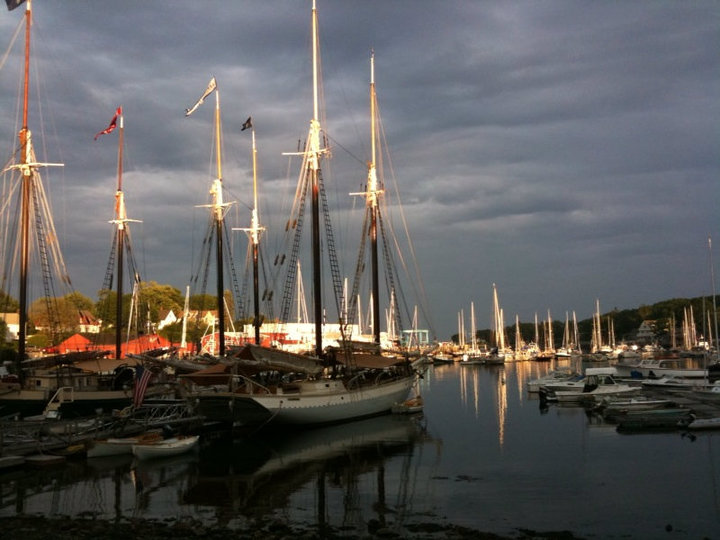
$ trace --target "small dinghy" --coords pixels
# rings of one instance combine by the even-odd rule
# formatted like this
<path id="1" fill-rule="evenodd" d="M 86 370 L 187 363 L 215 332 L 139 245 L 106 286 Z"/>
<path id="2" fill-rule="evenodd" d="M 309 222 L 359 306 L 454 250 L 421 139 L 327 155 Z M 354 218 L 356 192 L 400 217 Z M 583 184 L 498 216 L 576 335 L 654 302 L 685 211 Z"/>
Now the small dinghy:
<path id="1" fill-rule="evenodd" d="M 87 453 L 87 458 L 112 456 L 126 454 L 132 454 L 132 449 L 133 445 L 145 443 L 162 441 L 163 439 L 161 432 L 153 431 L 130 437 L 114 438 L 98 439 L 90 442 L 88 446 Z"/>
<path id="2" fill-rule="evenodd" d="M 200 437 L 196 435 L 194 436 L 183 436 L 173 437 L 153 442 L 146 442 L 132 445 L 132 452 L 137 459 L 149 459 L 179 455 L 190 451 L 197 446 Z"/>
<path id="3" fill-rule="evenodd" d="M 422 397 L 419 395 L 401 403 L 397 403 L 392 406 L 392 412 L 398 414 L 407 414 L 418 413 L 423 411 L 423 402 Z"/>

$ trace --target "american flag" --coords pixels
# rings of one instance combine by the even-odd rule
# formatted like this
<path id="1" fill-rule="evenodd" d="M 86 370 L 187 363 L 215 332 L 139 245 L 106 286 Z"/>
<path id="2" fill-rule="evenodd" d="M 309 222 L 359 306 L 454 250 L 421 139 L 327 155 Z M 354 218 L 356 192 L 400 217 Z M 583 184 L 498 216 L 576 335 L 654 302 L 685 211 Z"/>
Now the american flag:
<path id="1" fill-rule="evenodd" d="M 140 365 L 137 365 L 135 371 L 135 384 L 133 400 L 133 406 L 138 407 L 142 404 L 149 381 L 152 375 L 152 372 Z"/>

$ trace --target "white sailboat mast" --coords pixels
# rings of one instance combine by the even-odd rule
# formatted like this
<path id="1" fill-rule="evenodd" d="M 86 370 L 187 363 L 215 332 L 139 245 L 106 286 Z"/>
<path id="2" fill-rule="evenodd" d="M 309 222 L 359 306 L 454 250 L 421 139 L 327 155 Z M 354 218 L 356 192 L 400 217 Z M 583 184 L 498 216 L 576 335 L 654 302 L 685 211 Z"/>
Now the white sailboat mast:
<path id="1" fill-rule="evenodd" d="M 183 313 L 183 319 L 181 341 L 181 348 L 186 350 L 187 346 L 187 342 L 186 338 L 187 334 L 187 323 L 189 315 L 189 295 L 190 287 L 186 285 L 186 292 Z"/>
<path id="2" fill-rule="evenodd" d="M 253 302 L 254 314 L 253 321 L 255 344 L 259 345 L 261 341 L 260 336 L 260 328 L 261 324 L 260 317 L 259 278 L 259 243 L 260 235 L 264 228 L 260 226 L 258 211 L 258 193 L 257 170 L 257 151 L 255 133 L 255 129 L 250 118 L 246 121 L 250 124 L 252 145 L 253 190 L 253 207 L 251 213 L 251 224 L 250 228 L 242 228 L 247 234 L 250 241 L 253 261 Z M 245 129 L 246 125 L 242 127 Z"/>
<path id="3" fill-rule="evenodd" d="M 579 333 L 577 323 L 576 314 L 574 310 L 573 313 L 573 327 L 575 347 L 578 352 L 582 354 L 582 350 L 579 337 Z"/>
<path id="4" fill-rule="evenodd" d="M 471 302 L 471 333 L 472 331 L 471 337 L 472 349 L 473 351 L 477 350 L 476 335 L 476 324 L 475 319 L 474 302 Z"/>

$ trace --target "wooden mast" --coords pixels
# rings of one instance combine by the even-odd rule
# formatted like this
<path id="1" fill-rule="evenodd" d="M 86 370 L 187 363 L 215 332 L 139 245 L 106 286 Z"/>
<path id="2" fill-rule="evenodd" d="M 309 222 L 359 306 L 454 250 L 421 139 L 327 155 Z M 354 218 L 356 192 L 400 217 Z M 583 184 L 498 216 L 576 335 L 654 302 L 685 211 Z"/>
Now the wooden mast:
<path id="1" fill-rule="evenodd" d="M 378 252 L 377 239 L 378 191 L 376 168 L 376 139 L 377 135 L 376 116 L 376 99 L 374 77 L 374 51 L 371 55 L 370 109 L 371 117 L 371 162 L 369 166 L 367 194 L 367 203 L 370 209 L 371 266 L 373 299 L 373 331 L 375 344 L 380 345 L 380 305 Z"/>
<path id="2" fill-rule="evenodd" d="M 123 314 L 122 305 L 124 281 L 124 250 L 130 248 L 127 222 L 140 222 L 139 220 L 129 219 L 127 215 L 122 184 L 124 137 L 124 118 L 121 106 L 117 108 L 117 120 L 119 127 L 117 176 L 118 180 L 116 194 L 115 219 L 110 222 L 117 226 L 117 259 L 116 308 L 115 356 L 118 360 L 123 355 L 121 350 Z M 138 279 L 135 274 L 132 278 L 135 283 Z"/>
<path id="3" fill-rule="evenodd" d="M 252 141 L 253 182 L 253 207 L 251 221 L 251 228 L 250 235 L 252 243 L 253 267 L 254 326 L 255 340 L 255 345 L 260 345 L 260 328 L 261 324 L 260 315 L 259 284 L 259 236 L 262 229 L 259 224 L 258 211 L 257 176 L 257 151 L 254 127 L 251 127 Z"/>
<path id="4" fill-rule="evenodd" d="M 117 252 L 117 284 L 116 313 L 115 358 L 120 359 L 121 353 L 122 311 L 123 281 L 123 265 L 125 226 L 124 222 L 125 216 L 124 198 L 122 190 L 122 170 L 124 122 L 121 112 L 119 120 L 118 155 L 117 173 L 118 179 L 118 186 L 116 196 Z"/>
<path id="5" fill-rule="evenodd" d="M 225 354 L 225 314 L 223 269 L 223 224 L 225 209 L 230 203 L 224 203 L 222 189 L 221 127 L 220 102 L 216 79 L 213 77 L 201 97 L 192 108 L 186 110 L 185 117 L 190 116 L 204 101 L 211 93 L 215 93 L 216 102 L 214 123 L 215 129 L 216 161 L 217 176 L 213 182 L 210 192 L 212 196 L 212 203 L 208 205 L 200 205 L 211 208 L 215 231 L 216 241 L 217 302 L 219 331 L 218 332 L 218 352 L 221 357 Z"/>
<path id="6" fill-rule="evenodd" d="M 29 216 L 30 194 L 34 171 L 28 164 L 33 161 L 31 155 L 32 150 L 30 139 L 31 135 L 28 126 L 29 79 L 30 35 L 32 17 L 31 0 L 27 0 L 25 16 L 26 20 L 25 49 L 22 128 L 19 133 L 19 139 L 21 152 L 21 169 L 23 173 L 21 203 L 21 258 L 19 300 L 20 306 L 19 321 L 18 364 L 18 376 L 23 379 L 21 364 L 25 357 L 26 343 L 28 266 L 29 254 Z"/>
<path id="7" fill-rule="evenodd" d="M 315 335 L 315 353 L 318 357 L 322 355 L 323 350 L 322 337 L 323 315 L 321 275 L 320 228 L 319 184 L 320 164 L 320 133 L 318 89 L 318 27 L 316 6 L 313 0 L 312 13 L 312 44 L 313 76 L 313 116 L 310 127 L 309 140 L 310 145 L 308 159 L 308 167 L 311 175 L 312 189 L 311 199 L 312 203 L 312 232 L 313 288 Z"/>
<path id="8" fill-rule="evenodd" d="M 255 132 L 251 117 L 249 120 L 252 137 L 252 154 L 253 176 L 253 207 L 251 217 L 251 228 L 242 228 L 248 235 L 252 247 L 253 269 L 253 286 L 254 316 L 253 323 L 255 344 L 259 346 L 261 342 L 260 335 L 260 328 L 261 324 L 260 315 L 259 282 L 259 243 L 260 233 L 265 229 L 259 225 L 258 208 L 257 169 L 257 153 Z"/>
<path id="9" fill-rule="evenodd" d="M 18 350 L 17 367 L 18 377 L 23 380 L 22 365 L 26 352 L 26 347 L 29 261 L 30 241 L 30 207 L 33 202 L 33 194 L 35 178 L 35 170 L 42 166 L 63 166 L 59 163 L 37 163 L 32 144 L 32 135 L 28 127 L 29 105 L 30 35 L 32 20 L 31 0 L 27 0 L 25 17 L 26 21 L 23 96 L 22 128 L 19 133 L 20 155 L 20 163 L 8 167 L 20 170 L 22 175 L 20 221 L 21 236 L 20 257 L 19 315 Z"/>
<path id="10" fill-rule="evenodd" d="M 374 78 L 374 51 L 371 51 L 370 102 L 371 134 L 371 158 L 368 164 L 368 175 L 366 191 L 359 193 L 353 193 L 349 195 L 363 195 L 366 199 L 366 207 L 369 213 L 369 229 L 368 233 L 371 243 L 371 304 L 372 332 L 374 341 L 379 347 L 380 343 L 380 306 L 378 249 L 377 234 L 377 225 L 379 212 L 378 197 L 383 191 L 378 185 L 376 164 L 377 142 L 377 113 L 376 109 L 377 103 Z"/>
<path id="11" fill-rule="evenodd" d="M 217 275 L 217 285 L 219 337 L 218 352 L 221 357 L 225 354 L 225 338 L 224 334 L 225 326 L 223 265 L 223 238 L 222 236 L 224 215 L 222 189 L 222 170 L 221 151 L 220 128 L 220 109 L 219 90 L 215 90 L 216 103 L 215 116 L 217 175 L 213 188 L 214 202 L 213 206 L 216 232 L 216 253 Z"/>

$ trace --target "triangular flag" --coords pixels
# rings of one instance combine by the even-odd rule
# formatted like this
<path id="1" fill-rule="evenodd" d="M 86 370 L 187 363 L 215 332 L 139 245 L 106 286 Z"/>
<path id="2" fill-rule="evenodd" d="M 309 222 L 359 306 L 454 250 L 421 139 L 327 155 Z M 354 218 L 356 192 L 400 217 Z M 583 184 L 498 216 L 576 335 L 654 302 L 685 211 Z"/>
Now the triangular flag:
<path id="1" fill-rule="evenodd" d="M 192 108 L 186 110 L 185 116 L 188 116 L 194 112 L 204 101 L 212 92 L 216 90 L 216 81 L 214 76 L 210 81 L 204 93 L 195 104 Z"/>
<path id="2" fill-rule="evenodd" d="M 94 138 L 96 141 L 100 135 L 107 134 L 111 133 L 116 127 L 118 117 L 122 115 L 122 107 L 118 107 L 115 114 L 110 122 L 110 123 L 106 129 L 97 133 Z"/>

